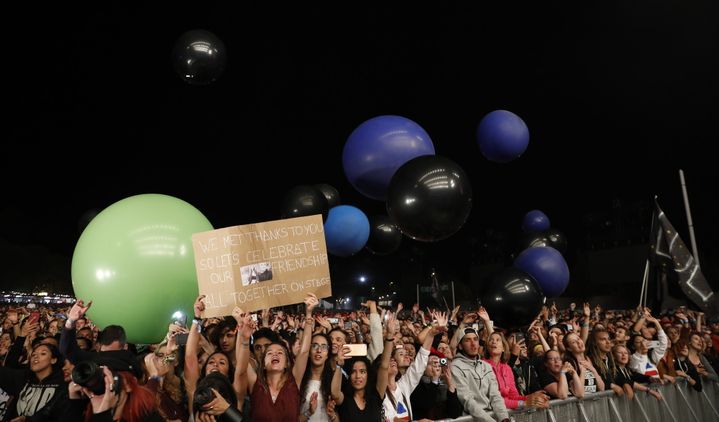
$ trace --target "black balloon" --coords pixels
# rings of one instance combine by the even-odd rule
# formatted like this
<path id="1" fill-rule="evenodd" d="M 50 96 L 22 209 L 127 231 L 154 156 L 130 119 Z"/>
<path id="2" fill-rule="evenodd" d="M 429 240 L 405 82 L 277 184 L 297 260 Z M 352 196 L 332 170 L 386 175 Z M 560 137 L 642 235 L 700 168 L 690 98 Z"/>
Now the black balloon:
<path id="1" fill-rule="evenodd" d="M 322 192 L 326 199 L 328 203 L 329 208 L 332 208 L 341 204 L 340 199 L 339 191 L 334 187 L 328 184 L 323 183 L 321 184 L 317 184 L 313 186 L 321 192 Z"/>
<path id="2" fill-rule="evenodd" d="M 400 167 L 391 179 L 387 196 L 387 206 L 388 214 L 404 234 L 416 240 L 425 241 L 437 241 L 447 238 L 459 230 L 468 218 L 472 205 L 472 189 L 468 177 L 459 165 L 444 157 L 431 155 L 415 157 Z"/>
<path id="3" fill-rule="evenodd" d="M 519 243 L 518 251 L 520 252 L 528 248 L 533 247 L 539 247 L 550 246 L 549 241 L 547 237 L 544 232 L 529 232 L 521 236 Z"/>
<path id="4" fill-rule="evenodd" d="M 370 218 L 370 233 L 366 248 L 371 252 L 377 255 L 386 255 L 395 252 L 400 246 L 402 239 L 402 234 L 392 220 L 387 216 L 374 216 Z"/>
<path id="5" fill-rule="evenodd" d="M 193 30 L 183 33 L 176 43 L 172 53 L 173 67 L 178 74 L 185 82 L 195 85 L 207 85 L 218 79 L 225 69 L 227 58 L 227 53 L 224 43 L 212 33 L 204 30 Z"/>
<path id="6" fill-rule="evenodd" d="M 560 231 L 551 227 L 549 230 L 538 232 L 531 232 L 523 235 L 520 240 L 518 250 L 520 252 L 531 247 L 543 247 L 548 246 L 553 248 L 564 254 L 567 248 L 567 240 L 565 235 Z"/>
<path id="7" fill-rule="evenodd" d="M 546 299 L 536 283 L 526 272 L 514 267 L 509 267 L 493 279 L 488 287 L 482 295 L 481 302 L 497 326 L 504 328 L 520 327 L 531 323 L 540 311 Z"/>
<path id="8" fill-rule="evenodd" d="M 301 185 L 293 188 L 284 195 L 281 206 L 281 214 L 282 218 L 289 218 L 320 214 L 325 218 L 329 209 L 326 198 L 319 190 L 312 186 L 306 185 Z"/>
<path id="9" fill-rule="evenodd" d="M 548 246 L 550 246 L 557 250 L 562 254 L 566 253 L 567 247 L 567 239 L 565 235 L 560 231 L 551 227 L 550 229 L 544 232 L 544 236 L 545 236 L 548 242 Z"/>

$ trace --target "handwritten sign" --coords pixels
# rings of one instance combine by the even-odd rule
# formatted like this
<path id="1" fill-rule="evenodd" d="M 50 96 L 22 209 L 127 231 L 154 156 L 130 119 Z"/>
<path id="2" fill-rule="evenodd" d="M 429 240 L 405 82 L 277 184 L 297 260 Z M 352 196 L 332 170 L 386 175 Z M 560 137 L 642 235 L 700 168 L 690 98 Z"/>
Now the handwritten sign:
<path id="1" fill-rule="evenodd" d="M 216 317 L 230 315 L 234 307 L 238 306 L 245 311 L 252 311 L 302 302 L 307 293 L 314 293 L 320 298 L 332 296 L 327 252 L 321 215 L 315 215 L 225 228 L 194 234 L 192 238 L 200 294 L 206 295 L 204 317 Z"/>

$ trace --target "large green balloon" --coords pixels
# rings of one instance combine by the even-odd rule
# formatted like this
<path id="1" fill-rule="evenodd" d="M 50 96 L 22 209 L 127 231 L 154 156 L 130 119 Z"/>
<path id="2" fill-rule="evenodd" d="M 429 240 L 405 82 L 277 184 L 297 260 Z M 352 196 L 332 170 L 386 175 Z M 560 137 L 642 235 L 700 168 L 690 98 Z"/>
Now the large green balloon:
<path id="1" fill-rule="evenodd" d="M 214 229 L 206 217 L 190 204 L 174 197 L 156 194 L 144 194 L 130 197 L 115 203 L 98 214 L 84 230 L 75 248 L 72 263 L 72 279 L 76 297 L 93 303 L 87 314 L 99 327 L 113 324 L 123 326 L 131 343 L 155 343 L 162 340 L 174 312 L 180 310 L 191 317 L 192 307 L 198 291 L 191 234 Z"/>

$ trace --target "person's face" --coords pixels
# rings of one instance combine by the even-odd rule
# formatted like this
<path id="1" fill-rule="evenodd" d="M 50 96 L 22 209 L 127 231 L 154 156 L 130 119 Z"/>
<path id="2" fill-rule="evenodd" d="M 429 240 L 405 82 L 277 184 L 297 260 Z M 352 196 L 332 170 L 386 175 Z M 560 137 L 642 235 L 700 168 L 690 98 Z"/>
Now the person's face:
<path id="1" fill-rule="evenodd" d="M 460 343 L 463 352 L 468 356 L 472 358 L 477 357 L 480 351 L 479 348 L 479 340 L 476 334 L 472 333 L 469 333 L 464 335 Z"/>
<path id="2" fill-rule="evenodd" d="M 288 364 L 288 357 L 283 347 L 277 344 L 271 344 L 267 349 L 265 353 L 264 363 L 265 367 L 268 371 L 275 371 L 282 372 L 287 368 Z"/>
<path id="3" fill-rule="evenodd" d="M 72 381 L 72 371 L 74 367 L 74 365 L 67 359 L 66 359 L 62 368 L 63 373 L 64 381 L 68 383 Z"/>
<path id="4" fill-rule="evenodd" d="M 30 368 L 32 372 L 37 373 L 50 368 L 53 364 L 57 362 L 57 359 L 53 357 L 51 352 L 49 348 L 41 345 L 35 348 L 31 354 L 30 359 Z"/>
<path id="5" fill-rule="evenodd" d="M 649 347 L 648 342 L 643 336 L 635 336 L 633 340 L 634 347 L 636 352 L 640 354 L 645 355 L 647 352 Z"/>
<path id="6" fill-rule="evenodd" d="M 10 347 L 11 343 L 11 338 L 9 333 L 3 333 L 0 337 L 0 349 L 7 349 Z"/>
<path id="7" fill-rule="evenodd" d="M 583 340 L 579 336 L 575 334 L 569 334 L 567 337 L 567 342 L 568 350 L 572 353 L 584 353 L 585 349 L 585 345 Z"/>
<path id="8" fill-rule="evenodd" d="M 83 328 L 87 325 L 86 319 L 84 318 L 79 318 L 75 323 L 75 327 L 77 331 L 81 330 Z"/>
<path id="9" fill-rule="evenodd" d="M 617 327 L 615 331 L 615 341 L 620 342 L 626 342 L 627 340 L 626 329 L 622 327 Z"/>
<path id="10" fill-rule="evenodd" d="M 627 349 L 627 348 L 623 347 L 617 347 L 614 351 L 613 355 L 616 362 L 622 365 L 626 365 L 629 361 L 629 353 Z"/>
<path id="11" fill-rule="evenodd" d="M 255 357 L 258 362 L 261 360 L 263 353 L 264 355 L 265 348 L 272 342 L 268 339 L 263 337 L 262 338 L 256 339 L 253 345 L 253 349 Z"/>
<path id="12" fill-rule="evenodd" d="M 415 348 L 414 343 L 405 343 L 404 346 L 404 350 L 406 351 L 407 363 L 408 361 L 407 366 L 409 366 L 414 359 L 416 355 L 416 351 Z"/>
<path id="13" fill-rule="evenodd" d="M 341 348 L 346 344 L 346 340 L 345 336 L 342 332 L 338 331 L 333 331 L 331 334 L 332 349 L 332 353 L 336 355 Z"/>
<path id="14" fill-rule="evenodd" d="M 228 353 L 233 351 L 235 347 L 235 339 L 236 335 L 235 331 L 229 328 L 224 328 L 220 337 L 220 347 L 222 352 Z"/>
<path id="15" fill-rule="evenodd" d="M 545 365 L 549 371 L 555 374 L 560 372 L 563 364 L 562 359 L 559 353 L 554 350 L 550 350 L 545 357 Z"/>
<path id="16" fill-rule="evenodd" d="M 329 355 L 329 345 L 327 341 L 323 336 L 317 336 L 313 338 L 311 345 L 310 354 L 311 352 L 312 365 L 315 367 L 323 366 Z"/>
<path id="17" fill-rule="evenodd" d="M 207 363 L 205 375 L 214 372 L 219 372 L 229 377 L 229 362 L 227 358 L 224 354 L 219 353 L 215 353 L 209 358 Z"/>
<path id="18" fill-rule="evenodd" d="M 441 367 L 439 361 L 439 357 L 433 355 L 429 357 L 427 366 L 425 370 L 425 375 L 433 379 L 439 378 L 441 374 Z"/>
<path id="19" fill-rule="evenodd" d="M 350 376 L 350 380 L 352 384 L 353 389 L 358 390 L 364 389 L 367 385 L 367 381 L 368 373 L 366 364 L 362 361 L 358 361 L 353 364 Z"/>
<path id="20" fill-rule="evenodd" d="M 393 356 L 396 360 L 397 364 L 399 368 L 406 368 L 411 364 L 411 360 L 406 349 L 406 345 L 400 349 L 395 350 Z"/>
<path id="21" fill-rule="evenodd" d="M 695 334 L 691 336 L 690 341 L 690 347 L 696 351 L 700 352 L 702 351 L 704 346 L 702 340 L 700 336 Z"/>
<path id="22" fill-rule="evenodd" d="M 76 338 L 85 338 L 92 341 L 93 339 L 93 333 L 91 329 L 87 328 L 83 329 L 78 329 L 76 333 Z"/>
<path id="23" fill-rule="evenodd" d="M 689 354 L 689 350 L 688 345 L 684 344 L 679 350 L 679 355 L 686 358 Z"/>
<path id="24" fill-rule="evenodd" d="M 670 340 L 672 344 L 676 344 L 680 338 L 680 334 L 678 330 L 674 327 L 668 327 L 666 331 L 667 336 L 669 340 Z"/>
<path id="25" fill-rule="evenodd" d="M 489 356 L 500 356 L 504 351 L 502 339 L 500 335 L 496 334 L 491 334 L 488 345 Z"/>
<path id="26" fill-rule="evenodd" d="M 48 332 L 50 332 L 53 336 L 57 334 L 59 330 L 58 327 L 58 321 L 56 320 L 52 320 L 48 326 Z"/>
<path id="27" fill-rule="evenodd" d="M 451 350 L 447 342 L 439 342 L 437 350 L 445 356 L 446 358 L 450 359 L 453 357 L 451 353 Z"/>
<path id="28" fill-rule="evenodd" d="M 607 331 L 596 334 L 595 339 L 598 348 L 601 352 L 606 353 L 611 352 L 612 344 L 609 334 Z"/>

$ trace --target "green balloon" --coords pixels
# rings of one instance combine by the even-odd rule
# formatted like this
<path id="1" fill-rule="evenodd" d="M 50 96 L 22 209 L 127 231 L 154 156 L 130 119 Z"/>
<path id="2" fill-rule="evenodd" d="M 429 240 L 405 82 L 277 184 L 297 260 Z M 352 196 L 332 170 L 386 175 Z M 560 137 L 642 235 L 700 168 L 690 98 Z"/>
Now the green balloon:
<path id="1" fill-rule="evenodd" d="M 193 233 L 213 230 L 212 226 L 205 216 L 190 204 L 174 197 L 157 194 L 145 194 L 130 197 L 114 203 L 96 216 L 84 230 L 75 248 L 72 261 L 72 281 L 76 297 L 93 303 L 88 312 L 89 318 L 100 327 L 114 324 L 123 326 L 131 343 L 156 343 L 162 340 L 174 313 L 179 310 L 191 318 L 193 304 L 198 294 L 193 248 L 191 237 Z"/>

